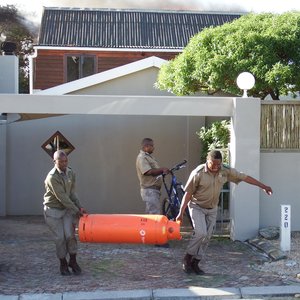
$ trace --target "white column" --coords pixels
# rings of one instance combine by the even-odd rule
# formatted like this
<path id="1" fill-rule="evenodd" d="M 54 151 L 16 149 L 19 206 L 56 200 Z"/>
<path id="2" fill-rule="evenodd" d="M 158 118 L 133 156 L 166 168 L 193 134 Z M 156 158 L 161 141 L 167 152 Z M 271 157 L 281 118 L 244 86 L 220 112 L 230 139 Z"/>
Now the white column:
<path id="1" fill-rule="evenodd" d="M 6 214 L 6 178 L 7 174 L 6 173 L 6 138 L 7 134 L 6 133 L 7 129 L 7 125 L 3 122 L 2 124 L 0 119 L 0 216 L 5 216 Z"/>
<path id="2" fill-rule="evenodd" d="M 1 68 L 0 77 L 0 90 L 2 94 L 16 94 L 18 93 L 19 85 L 19 66 L 18 59 L 19 58 L 14 55 L 4 55 L 0 56 L 0 70 Z M 5 109 L 4 111 L 0 111 L 2 112 L 6 112 Z"/>
<path id="3" fill-rule="evenodd" d="M 236 168 L 238 171 L 243 172 L 259 180 L 260 174 L 260 99 L 255 98 L 236 98 L 234 101 L 234 112 L 232 118 L 232 124 L 230 148 L 231 156 L 231 167 Z M 234 240 L 245 240 L 256 236 L 259 228 L 259 204 L 260 190 L 258 187 L 242 182 L 239 185 L 231 184 L 231 200 L 230 204 L 231 222 L 231 238 Z"/>

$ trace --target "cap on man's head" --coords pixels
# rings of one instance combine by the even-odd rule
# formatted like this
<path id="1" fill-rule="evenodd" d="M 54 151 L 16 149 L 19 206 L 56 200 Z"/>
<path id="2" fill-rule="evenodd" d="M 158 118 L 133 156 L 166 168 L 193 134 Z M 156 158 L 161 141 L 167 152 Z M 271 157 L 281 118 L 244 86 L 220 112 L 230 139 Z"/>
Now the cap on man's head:
<path id="1" fill-rule="evenodd" d="M 57 160 L 64 157 L 67 157 L 67 154 L 62 150 L 59 150 L 55 151 L 55 152 L 53 156 L 53 160 Z"/>

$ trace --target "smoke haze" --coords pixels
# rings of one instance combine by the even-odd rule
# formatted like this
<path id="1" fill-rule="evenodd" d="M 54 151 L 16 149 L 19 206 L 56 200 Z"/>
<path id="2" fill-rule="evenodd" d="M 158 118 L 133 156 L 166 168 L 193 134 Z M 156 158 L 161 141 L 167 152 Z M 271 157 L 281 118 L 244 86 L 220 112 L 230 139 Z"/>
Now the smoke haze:
<path id="1" fill-rule="evenodd" d="M 124 8 L 151 9 L 174 10 L 186 10 L 209 11 L 240 11 L 244 8 L 238 5 L 230 6 L 219 5 L 217 0 L 214 5 L 211 1 L 191 0 L 149 0 L 151 1 L 143 0 L 87 0 L 81 1 L 63 0 L 61 1 L 53 0 L 47 2 L 52 4 L 50 5 L 55 5 L 69 7 L 75 7 L 98 8 Z"/>
<path id="2" fill-rule="evenodd" d="M 83 8 L 100 8 L 123 9 L 141 9 L 164 10 L 179 10 L 196 11 L 241 12 L 245 12 L 246 10 L 242 5 L 229 3 L 225 4 L 217 0 L 143 0 L 47 0 L 31 0 L 29 6 L 26 2 L 19 0 L 11 0 L 11 3 L 7 0 L 0 0 L 0 2 L 6 2 L 7 4 L 14 4 L 23 15 L 30 20 L 38 24 L 40 23 L 43 9 L 43 7 L 60 7 Z"/>
<path id="3" fill-rule="evenodd" d="M 232 12 L 236 13 L 259 12 L 269 12 L 282 13 L 280 12 L 295 10 L 300 11 L 300 1 L 298 0 L 272 1 L 272 5 L 270 0 L 32 0 L 28 1 L 20 0 L 0 0 L 0 5 L 14 5 L 25 18 L 34 24 L 27 24 L 27 27 L 31 27 L 33 30 L 39 27 L 40 25 L 43 9 L 43 7 L 60 7 L 83 8 L 134 9 L 167 10 L 205 11 L 208 12 Z"/>

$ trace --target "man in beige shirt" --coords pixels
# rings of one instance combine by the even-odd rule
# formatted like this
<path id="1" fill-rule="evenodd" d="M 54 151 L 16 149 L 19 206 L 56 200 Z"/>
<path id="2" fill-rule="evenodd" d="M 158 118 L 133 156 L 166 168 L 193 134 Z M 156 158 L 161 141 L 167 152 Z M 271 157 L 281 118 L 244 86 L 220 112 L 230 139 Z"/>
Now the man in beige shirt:
<path id="1" fill-rule="evenodd" d="M 232 182 L 237 184 L 242 181 L 257 186 L 265 191 L 268 195 L 272 195 L 272 188 L 251 177 L 232 168 L 227 167 L 222 164 L 222 156 L 220 151 L 213 150 L 208 153 L 206 163 L 199 166 L 192 171 L 185 187 L 185 194 L 183 198 L 179 213 L 176 220 L 182 222 L 185 209 L 188 205 L 193 225 L 194 231 L 187 248 L 186 254 L 183 261 L 183 270 L 187 273 L 195 273 L 199 275 L 205 274 L 199 267 L 199 263 L 204 255 L 213 232 L 214 227 L 216 223 L 217 211 L 220 193 L 225 182 Z"/>
<path id="2" fill-rule="evenodd" d="M 137 174 L 140 184 L 140 189 L 142 200 L 146 203 L 146 208 L 145 210 L 146 214 L 161 214 L 160 195 L 161 195 L 160 191 L 162 183 L 162 178 L 157 176 L 164 174 L 169 174 L 169 168 L 163 168 L 159 167 L 158 163 L 152 155 L 154 151 L 154 141 L 150 138 L 144 138 L 141 144 L 141 149 L 137 157 L 136 162 L 136 168 Z"/>
<path id="3" fill-rule="evenodd" d="M 55 164 L 53 169 L 48 174 L 45 180 L 45 187 L 46 191 L 44 195 L 44 215 L 45 221 L 53 235 L 54 240 L 56 247 L 56 254 L 60 261 L 60 269 L 61 275 L 70 275 L 69 267 L 71 268 L 74 274 L 78 275 L 81 273 L 81 269 L 77 263 L 76 259 L 77 247 L 77 241 L 75 235 L 75 227 L 78 221 L 78 218 L 85 212 L 75 192 L 75 173 L 68 166 L 68 159 L 66 154 L 63 150 L 59 150 L 54 153 L 53 159 Z M 71 257 L 68 263 L 66 259 L 67 253 Z"/>

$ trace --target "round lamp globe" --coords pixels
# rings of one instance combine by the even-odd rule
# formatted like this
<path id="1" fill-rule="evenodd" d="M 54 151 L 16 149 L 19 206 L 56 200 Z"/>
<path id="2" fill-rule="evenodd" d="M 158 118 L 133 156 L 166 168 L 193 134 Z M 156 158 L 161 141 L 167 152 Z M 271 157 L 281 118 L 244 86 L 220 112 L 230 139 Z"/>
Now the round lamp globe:
<path id="1" fill-rule="evenodd" d="M 237 78 L 237 84 L 240 89 L 244 90 L 248 90 L 252 88 L 254 88 L 253 87 L 255 83 L 255 79 L 253 75 L 251 73 L 247 72 L 242 72 L 244 73 L 239 74 Z"/>

